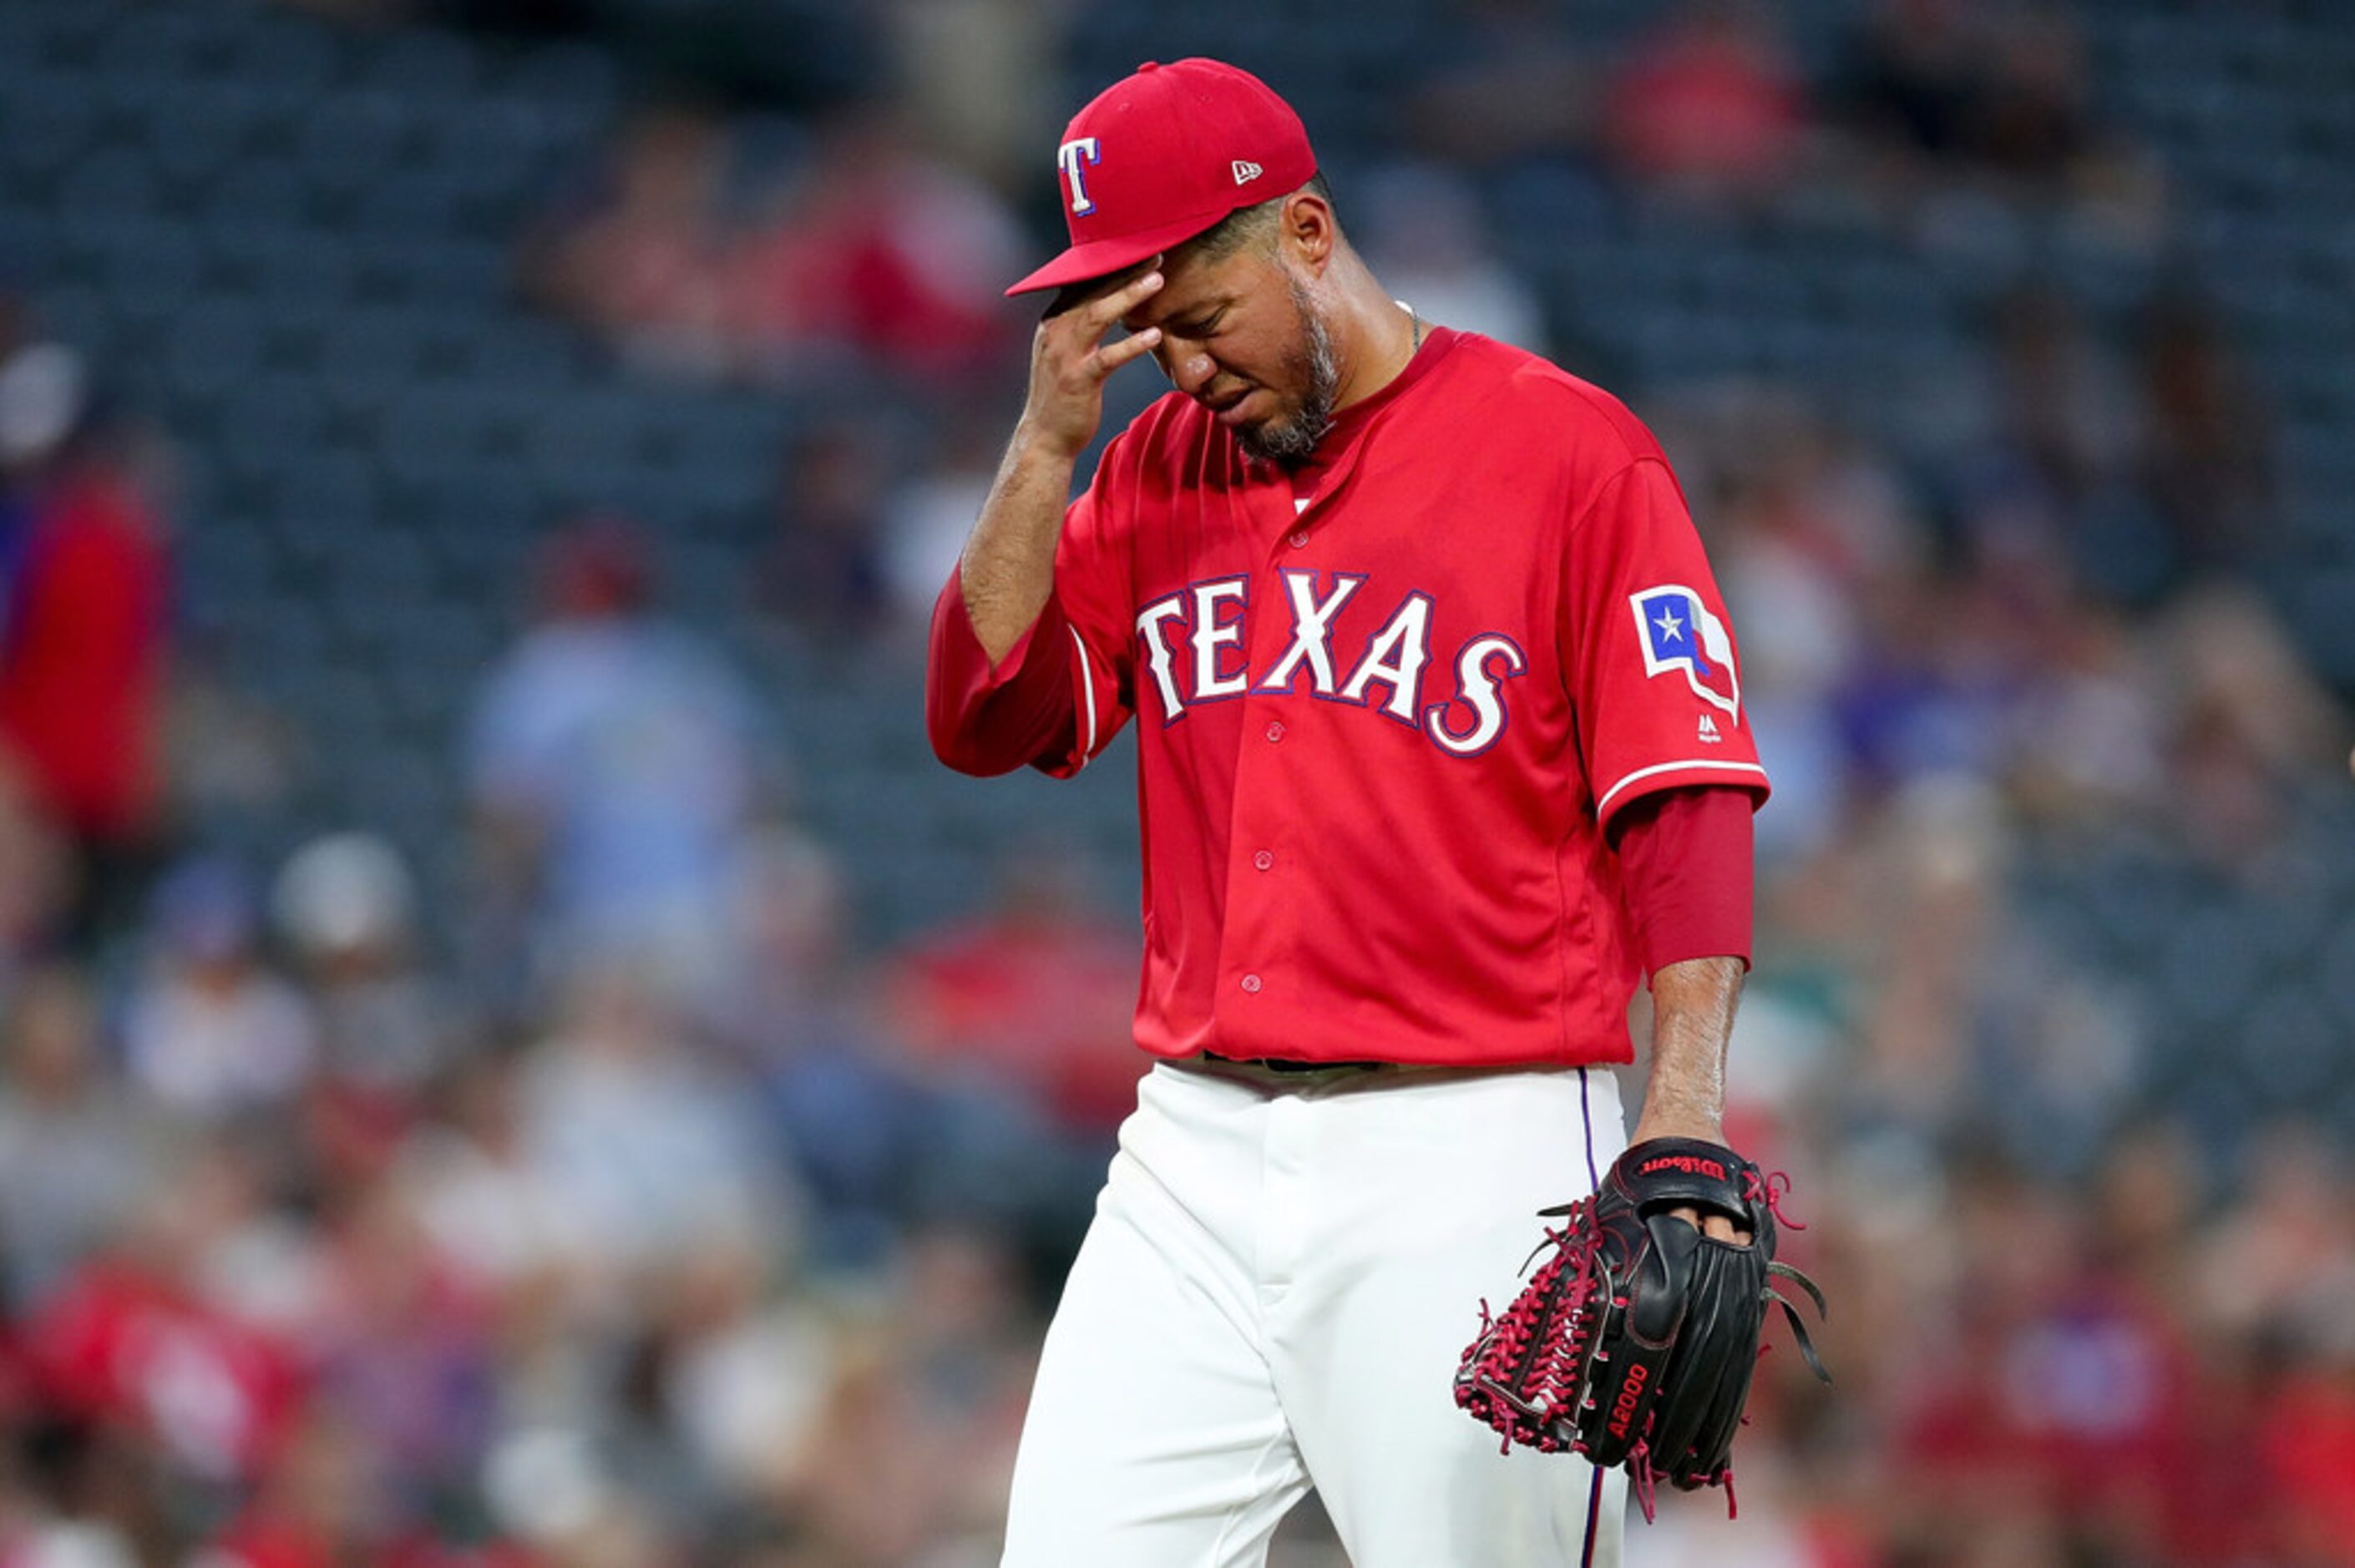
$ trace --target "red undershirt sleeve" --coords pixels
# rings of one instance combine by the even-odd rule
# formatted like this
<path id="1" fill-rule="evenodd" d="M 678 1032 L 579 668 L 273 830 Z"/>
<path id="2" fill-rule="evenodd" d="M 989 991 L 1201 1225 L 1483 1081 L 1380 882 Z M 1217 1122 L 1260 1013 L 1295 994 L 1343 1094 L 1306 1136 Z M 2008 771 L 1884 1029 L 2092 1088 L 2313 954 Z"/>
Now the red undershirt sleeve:
<path id="1" fill-rule="evenodd" d="M 1078 719 L 1070 673 L 1072 636 L 1065 615 L 1052 593 L 1035 624 L 993 665 L 973 629 L 959 577 L 954 572 L 935 605 L 931 631 L 927 676 L 927 728 L 935 754 L 949 767 L 972 775 L 996 776 L 1071 750 Z"/>
<path id="2" fill-rule="evenodd" d="M 1614 817 L 1610 832 L 1622 865 L 1624 897 L 1637 958 L 1648 976 L 1675 961 L 1732 955 L 1750 964 L 1753 931 L 1753 813 L 1759 799 L 1752 789 L 1736 786 L 1687 786 L 1658 791 L 1633 800 Z"/>

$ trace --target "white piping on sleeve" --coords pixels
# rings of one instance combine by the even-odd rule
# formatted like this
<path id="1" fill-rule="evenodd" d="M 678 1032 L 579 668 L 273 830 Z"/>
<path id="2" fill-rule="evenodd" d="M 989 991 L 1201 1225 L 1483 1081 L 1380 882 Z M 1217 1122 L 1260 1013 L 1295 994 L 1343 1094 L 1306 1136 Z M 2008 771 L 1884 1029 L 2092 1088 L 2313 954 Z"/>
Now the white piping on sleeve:
<path id="1" fill-rule="evenodd" d="M 1611 800 L 1631 784 L 1642 779 L 1664 773 L 1689 769 L 1700 769 L 1753 774 L 1764 779 L 1766 769 L 1756 764 L 1699 759 L 1689 759 L 1664 763 L 1638 769 L 1622 778 L 1596 801 L 1596 812 L 1599 817 Z"/>
<path id="2" fill-rule="evenodd" d="M 1095 750 L 1098 723 L 1092 667 L 1084 642 L 1075 628 L 1067 626 L 1079 655 L 1083 703 L 1086 711 L 1085 732 L 1085 744 L 1082 749 L 1080 765 L 1082 769 L 1092 758 Z"/>

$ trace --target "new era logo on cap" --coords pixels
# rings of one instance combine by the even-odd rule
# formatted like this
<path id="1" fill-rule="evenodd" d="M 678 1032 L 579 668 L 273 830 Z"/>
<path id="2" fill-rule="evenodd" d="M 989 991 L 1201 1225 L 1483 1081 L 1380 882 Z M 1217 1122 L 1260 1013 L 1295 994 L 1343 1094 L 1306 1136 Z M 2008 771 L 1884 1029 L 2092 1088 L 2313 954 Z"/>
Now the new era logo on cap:
<path id="1" fill-rule="evenodd" d="M 1071 122 L 1056 153 L 1071 247 L 1007 291 L 1011 294 L 1086 281 L 1119 271 L 1207 231 L 1241 207 L 1280 196 L 1303 185 L 1316 173 L 1316 161 L 1298 116 L 1278 95 L 1250 73 L 1214 59 L 1190 58 L 1162 65 L 1149 62 L 1097 97 Z"/>

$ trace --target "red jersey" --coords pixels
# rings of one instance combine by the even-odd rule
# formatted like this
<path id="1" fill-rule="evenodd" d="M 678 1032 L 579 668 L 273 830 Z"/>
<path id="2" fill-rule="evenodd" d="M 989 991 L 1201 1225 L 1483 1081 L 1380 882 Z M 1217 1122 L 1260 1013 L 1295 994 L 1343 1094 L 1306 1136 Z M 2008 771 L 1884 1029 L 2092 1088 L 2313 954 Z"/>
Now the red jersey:
<path id="1" fill-rule="evenodd" d="M 1065 522 L 1048 608 L 994 669 L 978 645 L 954 576 L 934 616 L 929 719 L 935 750 L 962 771 L 1075 773 L 1137 717 L 1146 952 L 1135 1037 L 1152 1054 L 1473 1065 L 1605 1063 L 1632 1059 L 1626 1010 L 1637 976 L 1607 824 L 1634 800 L 1675 786 L 1734 784 L 1765 796 L 1723 607 L 1683 499 L 1655 438 L 1615 399 L 1531 355 L 1439 328 L 1391 385 L 1342 413 L 1318 450 L 1305 495 L 1284 467 L 1249 461 L 1208 410 L 1180 394 L 1162 397 L 1114 440 Z"/>

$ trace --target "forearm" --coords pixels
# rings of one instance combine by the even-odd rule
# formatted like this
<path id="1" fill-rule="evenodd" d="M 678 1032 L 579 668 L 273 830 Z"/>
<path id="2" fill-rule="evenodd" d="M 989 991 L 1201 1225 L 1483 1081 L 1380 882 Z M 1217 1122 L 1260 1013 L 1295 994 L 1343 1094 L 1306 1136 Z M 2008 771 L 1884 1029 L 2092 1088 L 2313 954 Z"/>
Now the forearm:
<path id="1" fill-rule="evenodd" d="M 1074 696 L 1060 673 L 1069 656 L 1060 609 L 1053 614 L 1056 562 L 1074 469 L 1101 424 L 1103 381 L 1122 365 L 1153 350 L 1161 338 L 1154 327 L 1106 344 L 1105 334 L 1163 283 L 1151 266 L 1101 286 L 1042 321 L 1034 339 L 1030 391 L 1020 420 L 959 561 L 957 573 L 936 604 L 928 682 L 927 726 L 935 751 L 947 765 L 975 774 L 1004 772 L 1028 762 L 1066 776 L 1084 765 L 1095 742 L 1077 744 Z M 1011 667 L 1006 662 L 1018 647 L 1024 656 Z"/>
<path id="2" fill-rule="evenodd" d="M 1059 301 L 1034 336 L 1029 393 L 1012 440 L 959 563 L 959 583 L 975 640 L 995 664 L 1034 626 L 1052 590 L 1056 553 L 1076 461 L 1096 433 L 1103 415 L 1103 383 L 1117 367 L 1153 350 L 1162 340 L 1158 327 L 1150 327 L 1112 343 L 1103 341 L 1110 329 L 1163 285 L 1157 257 L 1117 279 L 1092 285 L 1075 301 Z"/>
<path id="3" fill-rule="evenodd" d="M 959 582 L 974 632 L 992 662 L 999 662 L 1036 622 L 1052 590 L 1055 558 L 1076 458 L 1018 426 L 960 559 Z"/>
<path id="4" fill-rule="evenodd" d="M 1652 979 L 1653 1021 L 1649 1077 L 1634 1140 L 1667 1136 L 1694 1137 L 1721 1143 L 1728 1044 L 1744 976 L 1743 961 L 1734 956 L 1690 959 L 1663 966 Z"/>

